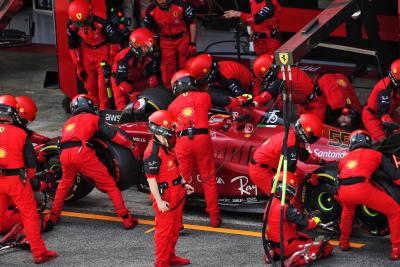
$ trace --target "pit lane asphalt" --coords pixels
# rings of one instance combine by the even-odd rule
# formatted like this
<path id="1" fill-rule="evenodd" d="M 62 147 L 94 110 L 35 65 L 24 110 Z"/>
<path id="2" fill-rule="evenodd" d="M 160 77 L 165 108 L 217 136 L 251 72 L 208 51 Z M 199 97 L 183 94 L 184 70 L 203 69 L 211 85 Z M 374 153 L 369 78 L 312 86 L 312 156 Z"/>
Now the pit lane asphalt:
<path id="1" fill-rule="evenodd" d="M 123 230 L 120 222 L 63 217 L 61 223 L 51 232 L 43 235 L 49 249 L 54 249 L 59 253 L 59 257 L 44 266 L 153 266 L 153 232 L 144 233 L 153 227 L 146 224 L 141 224 L 131 231 Z M 62 95 L 59 90 L 51 89 L 42 89 L 45 70 L 57 70 L 55 58 L 34 54 L 17 53 L 0 51 L 0 94 L 28 95 L 37 101 L 39 109 L 38 118 L 30 127 L 35 130 L 51 137 L 59 135 L 61 127 L 68 117 L 61 108 Z M 192 262 L 192 266 L 264 266 L 262 245 L 259 237 L 192 230 L 187 229 L 185 234 L 180 237 L 177 248 L 178 255 L 189 257 Z M 382 238 L 370 237 L 355 229 L 351 241 L 366 244 L 363 248 L 353 249 L 345 254 L 335 247 L 333 257 L 316 263 L 315 266 L 399 266 L 399 263 L 393 263 L 387 258 L 390 251 L 390 243 L 387 237 Z M 65 210 L 89 214 L 98 214 L 110 216 L 115 216 L 111 203 L 106 194 L 94 191 L 80 201 L 66 205 Z M 261 228 L 261 215 L 222 212 L 223 228 L 244 230 L 259 233 Z M 134 188 L 123 192 L 128 208 L 141 219 L 153 220 L 153 213 L 147 195 L 139 192 Z M 15 249 L 0 252 L 0 266 L 34 266 L 30 252 Z M 202 208 L 185 208 L 184 220 L 185 224 L 208 226 L 208 220 Z"/>

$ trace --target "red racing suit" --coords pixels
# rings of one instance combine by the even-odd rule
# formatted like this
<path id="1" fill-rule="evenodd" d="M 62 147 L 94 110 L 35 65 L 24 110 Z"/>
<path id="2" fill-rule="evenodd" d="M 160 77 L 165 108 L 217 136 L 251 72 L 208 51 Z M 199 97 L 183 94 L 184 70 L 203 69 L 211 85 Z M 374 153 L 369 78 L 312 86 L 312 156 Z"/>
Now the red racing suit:
<path id="1" fill-rule="evenodd" d="M 297 251 L 301 250 L 303 245 L 309 244 L 314 242 L 313 238 L 305 234 L 297 231 L 304 229 L 312 229 L 316 227 L 315 223 L 312 219 L 308 219 L 303 213 L 299 211 L 289 203 L 286 203 L 284 207 L 284 241 L 285 239 L 284 248 L 284 257 L 286 259 L 293 255 Z M 270 211 L 268 215 L 268 222 L 266 235 L 274 252 L 280 256 L 280 220 L 281 200 L 275 196 L 272 201 Z M 333 248 L 328 242 L 320 253 L 319 259 L 329 256 L 332 252 Z M 307 263 L 303 257 L 297 257 L 290 266 L 297 266 L 306 265 Z M 317 254 L 320 249 L 321 245 L 312 244 L 310 248 L 309 254 Z"/>
<path id="2" fill-rule="evenodd" d="M 171 149 L 164 146 L 154 139 L 149 142 L 144 154 L 144 168 L 147 179 L 155 178 L 159 186 L 160 194 L 163 200 L 169 202 L 169 211 L 163 213 L 159 211 L 155 199 L 152 195 L 153 204 L 153 208 L 155 212 L 155 233 L 154 237 L 155 241 L 155 255 L 156 261 L 155 266 L 170 266 L 170 261 L 175 255 L 175 247 L 179 236 L 179 232 L 182 225 L 183 209 L 185 200 L 186 192 L 183 186 L 175 154 Z"/>
<path id="3" fill-rule="evenodd" d="M 369 97 L 366 105 L 363 110 L 362 115 L 362 120 L 365 127 L 371 135 L 374 141 L 378 141 L 384 139 L 386 135 L 382 122 L 386 120 L 392 120 L 391 118 L 396 109 L 396 108 L 400 106 L 400 96 L 398 90 L 394 88 L 388 76 L 378 82 L 373 89 Z"/>
<path id="4" fill-rule="evenodd" d="M 254 49 L 257 56 L 260 56 L 268 53 L 273 55 L 276 49 L 280 47 L 281 43 L 279 39 L 280 20 L 281 12 L 281 6 L 278 0 L 271 0 L 267 1 L 263 0 L 250 0 L 250 8 L 251 14 L 247 13 L 241 12 L 240 18 L 251 26 L 252 33 L 254 37 Z"/>
<path id="5" fill-rule="evenodd" d="M 36 160 L 35 153 L 31 142 L 25 131 L 15 126 L 6 124 L 0 124 L 0 167 L 3 171 L 0 175 L 0 218 L 8 220 L 1 223 L 5 230 L 9 227 L 8 223 L 14 222 L 17 218 L 15 214 L 8 210 L 9 204 L 14 202 L 19 212 L 19 216 L 24 227 L 27 239 L 30 243 L 30 247 L 34 257 L 38 257 L 47 251 L 46 247 L 42 239 L 40 232 L 40 223 L 35 200 L 29 179 L 33 178 L 35 170 Z M 25 173 L 27 177 L 22 177 L 20 173 Z"/>
<path id="6" fill-rule="evenodd" d="M 128 148 L 132 148 L 133 144 L 132 140 L 114 128 L 110 127 L 95 114 L 87 113 L 81 113 L 70 118 L 64 125 L 62 130 L 60 159 L 61 163 L 63 176 L 59 183 L 51 212 L 54 215 L 58 217 L 61 212 L 65 198 L 75 181 L 76 174 L 79 173 L 83 176 L 89 178 L 95 183 L 97 188 L 102 191 L 107 193 L 111 200 L 118 215 L 122 217 L 128 214 L 129 212 L 124 203 L 121 192 L 118 188 L 114 179 L 108 172 L 107 168 L 98 158 L 95 151 L 89 142 L 96 134 L 100 134 L 113 142 Z"/>
<path id="7" fill-rule="evenodd" d="M 210 217 L 211 221 L 219 221 L 218 193 L 215 172 L 215 164 L 213 154 L 213 148 L 210 134 L 209 136 L 208 110 L 213 106 L 229 106 L 231 103 L 230 97 L 219 97 L 213 96 L 213 99 L 207 92 L 194 92 L 190 91 L 179 95 L 169 106 L 168 109 L 177 119 L 177 128 L 176 126 L 177 137 L 176 144 L 174 149 L 179 163 L 181 173 L 186 181 L 191 181 L 191 176 L 196 162 L 200 174 L 206 203 L 206 210 Z M 191 139 L 189 131 L 194 131 Z"/>
<path id="8" fill-rule="evenodd" d="M 283 131 L 274 135 L 263 143 L 254 153 L 249 165 L 249 176 L 252 182 L 265 193 L 269 195 L 272 188 L 272 182 L 277 170 L 282 150 L 282 145 L 284 137 L 284 133 Z M 297 160 L 299 160 L 309 164 L 319 164 L 320 158 L 308 152 L 304 145 L 296 135 L 292 128 L 289 132 L 287 144 L 288 148 L 288 171 L 295 173 L 300 184 L 304 175 L 301 170 L 297 169 Z"/>
<path id="9" fill-rule="evenodd" d="M 115 55 L 120 51 L 120 40 L 119 35 L 108 21 L 98 16 L 94 15 L 91 24 L 87 27 L 78 27 L 73 24 L 72 21 L 68 21 L 67 27 L 68 41 L 71 56 L 76 67 L 79 78 L 83 81 L 86 89 L 89 95 L 93 100 L 95 105 L 99 105 L 101 111 L 109 107 L 104 74 L 101 64 L 104 61 L 111 65 L 112 65 Z"/>
<path id="10" fill-rule="evenodd" d="M 373 173 L 378 169 L 384 171 L 390 178 L 395 180 L 400 178 L 400 171 L 393 166 L 389 159 L 376 150 L 364 148 L 359 148 L 351 152 L 339 161 L 338 170 L 339 168 L 339 183 L 338 198 L 342 205 L 342 211 L 340 228 L 341 232 L 340 241 L 348 241 L 351 233 L 354 213 L 358 205 L 365 205 L 370 208 L 382 213 L 388 217 L 390 232 L 390 236 L 393 249 L 400 249 L 400 205 L 390 196 L 386 193 L 380 190 L 369 182 Z M 398 184 L 398 179 L 395 183 Z"/>
<path id="11" fill-rule="evenodd" d="M 361 115 L 362 110 L 362 106 L 353 87 L 351 83 L 348 79 L 346 75 L 339 73 L 325 73 L 317 76 L 314 82 L 318 87 L 322 94 L 318 99 L 326 104 L 326 111 L 324 115 L 327 115 L 320 119 L 323 121 L 327 121 L 328 124 L 334 124 L 339 116 L 341 115 L 344 108 L 349 108 L 354 111 Z"/>
<path id="12" fill-rule="evenodd" d="M 137 94 L 147 88 L 156 86 L 158 82 L 156 74 L 155 63 L 151 58 L 146 56 L 141 62 L 129 46 L 121 51 L 116 55 L 112 69 L 113 74 L 111 79 L 113 92 L 117 110 L 123 110 L 129 100 L 133 101 Z"/>
<path id="13" fill-rule="evenodd" d="M 187 60 L 187 53 L 190 41 L 188 26 L 193 23 L 195 23 L 194 19 L 193 8 L 186 2 L 178 0 L 172 0 L 172 2 L 167 10 L 162 9 L 156 4 L 152 2 L 146 9 L 146 15 L 144 19 L 144 26 L 156 33 L 160 38 L 159 42 L 161 57 L 161 73 L 164 85 L 169 89 L 171 86 L 171 78 L 176 71 L 182 69 Z"/>
<path id="14" fill-rule="evenodd" d="M 237 62 L 233 61 L 219 61 L 217 64 L 217 70 L 215 80 L 211 82 L 214 83 L 216 87 L 220 87 L 224 89 L 228 89 L 236 97 L 245 94 L 256 94 L 260 91 L 261 83 L 258 79 L 256 79 L 251 71 L 241 64 Z"/>
<path id="15" fill-rule="evenodd" d="M 316 89 L 312 80 L 304 71 L 297 67 L 292 67 L 291 71 L 292 73 L 292 83 L 293 93 L 292 97 L 293 103 L 297 105 L 298 114 L 310 113 L 322 118 L 325 113 L 326 105 L 325 101 L 322 101 L 320 97 L 321 94 Z M 280 109 L 284 105 L 280 96 L 282 92 L 283 88 L 282 89 L 283 77 L 282 72 L 279 71 L 275 80 L 269 84 L 264 84 L 264 88 L 259 96 L 258 96 L 253 100 L 257 100 L 260 105 L 264 105 L 271 100 L 280 97 L 278 105 Z M 290 85 L 287 71 L 286 74 L 286 86 L 289 91 Z"/>

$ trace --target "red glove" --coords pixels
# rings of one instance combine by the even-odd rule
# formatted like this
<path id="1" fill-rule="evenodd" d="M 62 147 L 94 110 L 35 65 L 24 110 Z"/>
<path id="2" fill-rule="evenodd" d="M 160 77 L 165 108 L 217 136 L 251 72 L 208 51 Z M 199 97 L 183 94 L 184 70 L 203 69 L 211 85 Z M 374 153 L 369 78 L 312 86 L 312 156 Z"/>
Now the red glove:
<path id="1" fill-rule="evenodd" d="M 317 226 L 321 221 L 322 220 L 318 217 L 314 217 L 308 220 L 308 225 L 306 229 L 313 229 L 317 227 Z"/>
<path id="2" fill-rule="evenodd" d="M 393 183 L 399 186 L 400 186 L 400 179 L 395 179 L 397 180 L 393 180 Z"/>
<path id="3" fill-rule="evenodd" d="M 32 131 L 30 137 L 31 142 L 37 144 L 43 144 L 48 142 L 49 140 L 50 142 L 50 138 L 49 138 L 34 131 Z"/>
<path id="4" fill-rule="evenodd" d="M 313 173 L 312 173 L 307 181 L 308 181 L 308 183 L 314 186 L 320 185 L 319 184 L 319 176 L 317 174 Z"/>
<path id="5" fill-rule="evenodd" d="M 397 129 L 399 128 L 399 124 L 393 121 L 393 120 L 390 116 L 386 114 L 387 115 L 383 115 L 380 119 L 381 122 L 384 127 L 390 129 Z"/>
<path id="6" fill-rule="evenodd" d="M 60 216 L 58 215 L 56 215 L 47 210 L 43 212 L 44 217 L 43 218 L 43 231 L 47 232 L 48 231 L 52 230 L 53 226 L 57 224 L 60 220 Z"/>
<path id="7" fill-rule="evenodd" d="M 197 51 L 197 49 L 196 44 L 191 42 L 189 45 L 189 46 L 187 50 L 186 57 L 191 57 L 195 55 Z"/>
<path id="8" fill-rule="evenodd" d="M 244 96 L 245 95 L 241 95 L 237 97 L 236 97 L 239 101 L 242 107 L 244 105 L 248 102 L 248 97 Z"/>
<path id="9" fill-rule="evenodd" d="M 231 103 L 226 107 L 230 108 L 234 107 L 238 107 L 242 105 L 239 99 L 238 98 L 230 97 L 229 97 L 231 101 Z"/>
<path id="10" fill-rule="evenodd" d="M 141 151 L 138 146 L 134 145 L 130 148 L 132 152 L 132 153 L 134 156 L 136 160 L 141 160 Z"/>
<path id="11" fill-rule="evenodd" d="M 253 104 L 255 107 L 262 106 L 263 106 L 271 100 L 272 100 L 272 98 L 271 94 L 265 91 L 259 95 L 255 97 L 254 96 Z"/>
<path id="12" fill-rule="evenodd" d="M 151 75 L 148 79 L 148 81 L 147 82 L 149 87 L 155 87 L 157 86 L 159 82 L 158 83 L 158 79 L 156 75 Z"/>

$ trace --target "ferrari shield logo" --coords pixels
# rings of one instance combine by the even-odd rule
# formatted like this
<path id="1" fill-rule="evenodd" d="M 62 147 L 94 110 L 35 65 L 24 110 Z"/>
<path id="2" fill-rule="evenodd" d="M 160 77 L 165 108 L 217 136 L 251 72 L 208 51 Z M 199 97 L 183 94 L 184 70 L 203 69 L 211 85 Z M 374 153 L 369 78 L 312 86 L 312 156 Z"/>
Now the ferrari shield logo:
<path id="1" fill-rule="evenodd" d="M 5 159 L 7 155 L 7 153 L 5 149 L 4 148 L 0 148 L 0 159 Z"/>
<path id="2" fill-rule="evenodd" d="M 289 57 L 288 53 L 279 53 L 279 57 L 280 61 L 283 65 L 286 65 L 288 63 Z"/>
<path id="3" fill-rule="evenodd" d="M 76 18 L 77 20 L 81 20 L 82 18 L 82 14 L 80 13 L 76 13 Z"/>
<path id="4" fill-rule="evenodd" d="M 0 127 L 0 133 L 3 133 L 5 129 L 5 127 Z"/>

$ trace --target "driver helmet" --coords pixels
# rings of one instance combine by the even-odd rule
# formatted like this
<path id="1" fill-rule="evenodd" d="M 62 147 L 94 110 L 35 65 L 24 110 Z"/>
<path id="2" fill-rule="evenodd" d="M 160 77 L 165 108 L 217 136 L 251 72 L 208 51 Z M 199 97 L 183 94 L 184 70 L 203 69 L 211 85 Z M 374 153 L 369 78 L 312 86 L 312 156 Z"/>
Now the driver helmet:
<path id="1" fill-rule="evenodd" d="M 92 10 L 92 9 L 89 3 L 85 0 L 74 0 L 69 4 L 68 11 L 69 18 L 75 26 L 80 27 L 84 27 L 88 26 L 91 22 L 93 17 Z"/>
<path id="2" fill-rule="evenodd" d="M 171 82 L 172 89 L 172 93 L 176 96 L 188 91 L 197 91 L 198 89 L 198 81 L 194 78 L 192 73 L 190 71 L 186 70 L 178 70 L 173 76 Z"/>
<path id="3" fill-rule="evenodd" d="M 391 64 L 389 72 L 389 77 L 391 82 L 395 87 L 396 89 L 400 89 L 400 59 L 397 59 Z"/>
<path id="4" fill-rule="evenodd" d="M 216 77 L 217 71 L 217 63 L 210 54 L 200 54 L 190 60 L 190 64 L 187 64 L 187 70 L 190 71 L 197 80 L 202 83 L 209 83 L 214 81 Z"/>
<path id="5" fill-rule="evenodd" d="M 292 172 L 287 172 L 286 187 L 286 194 L 285 198 L 287 199 L 291 199 L 296 196 L 298 187 L 298 183 L 297 178 Z M 283 172 L 281 172 L 279 178 L 279 179 L 276 190 L 275 196 L 279 198 L 283 197 L 282 196 L 283 184 Z"/>
<path id="6" fill-rule="evenodd" d="M 158 110 L 151 114 L 148 120 L 149 124 L 149 130 L 153 133 L 157 135 L 160 135 L 168 139 L 169 138 L 173 137 L 175 131 L 174 127 L 175 123 L 175 119 L 173 115 L 167 110 Z"/>
<path id="7" fill-rule="evenodd" d="M 299 136 L 301 140 L 305 143 L 313 144 L 314 143 L 321 137 L 322 133 L 322 126 L 323 126 L 321 121 L 316 115 L 312 114 L 301 114 L 299 119 L 296 121 L 295 126 L 295 133 Z"/>
<path id="8" fill-rule="evenodd" d="M 32 122 L 35 120 L 37 112 L 37 107 L 35 101 L 31 98 L 27 96 L 18 96 L 15 98 L 18 104 L 18 110 L 21 117 L 26 122 Z"/>
<path id="9" fill-rule="evenodd" d="M 371 147 L 372 143 L 372 139 L 368 132 L 364 130 L 359 129 L 352 132 L 349 136 L 349 140 L 348 147 L 349 145 L 349 150 L 352 151 L 358 148 L 367 148 Z"/>
<path id="10" fill-rule="evenodd" d="M 84 112 L 96 114 L 96 109 L 90 96 L 86 94 L 80 94 L 76 96 L 71 100 L 70 107 L 72 115 L 76 115 Z"/>

